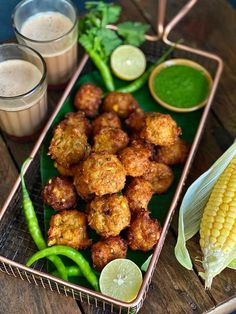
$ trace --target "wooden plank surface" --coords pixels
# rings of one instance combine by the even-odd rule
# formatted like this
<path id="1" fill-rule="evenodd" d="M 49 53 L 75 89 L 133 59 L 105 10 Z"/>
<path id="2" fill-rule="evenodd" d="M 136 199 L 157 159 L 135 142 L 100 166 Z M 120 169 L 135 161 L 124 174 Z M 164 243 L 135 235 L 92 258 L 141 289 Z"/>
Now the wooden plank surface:
<path id="1" fill-rule="evenodd" d="M 208 119 L 206 129 L 193 165 L 187 184 L 189 184 L 212 164 L 231 143 L 236 134 L 236 121 L 235 112 L 236 90 L 235 58 L 236 46 L 235 34 L 236 26 L 236 13 L 225 0 L 214 0 L 208 1 L 200 0 L 193 12 L 179 25 L 175 36 L 182 36 L 194 45 L 220 54 L 225 59 L 225 70 L 214 103 L 213 109 Z M 202 313 L 213 308 L 218 304 L 235 296 L 236 272 L 227 269 L 215 280 L 211 292 L 206 292 L 197 273 L 201 264 L 195 261 L 195 257 L 200 255 L 197 236 L 189 242 L 189 248 L 196 268 L 195 272 L 187 271 L 180 266 L 175 259 L 173 252 L 176 239 L 177 215 L 176 215 L 160 258 L 159 264 L 154 274 L 153 280 L 141 313 Z M 75 301 L 39 288 L 1 274 L 1 283 L 0 290 L 1 296 L 0 313 L 64 313 L 81 313 Z M 1 190 L 0 199 L 0 205 L 17 176 L 17 169 L 33 147 L 33 143 L 18 144 L 5 137 L 0 139 L 0 156 L 7 156 L 1 159 L 0 168 L 1 181 L 0 186 Z M 123 19 L 138 20 L 142 21 L 149 20 L 155 28 L 157 0 L 137 0 L 129 1 L 121 0 L 121 4 L 125 8 Z M 174 14 L 186 0 L 168 0 L 168 17 Z M 51 110 L 62 93 L 54 92 L 49 97 Z M 82 312 L 87 313 L 101 313 L 102 311 L 83 305 Z"/>

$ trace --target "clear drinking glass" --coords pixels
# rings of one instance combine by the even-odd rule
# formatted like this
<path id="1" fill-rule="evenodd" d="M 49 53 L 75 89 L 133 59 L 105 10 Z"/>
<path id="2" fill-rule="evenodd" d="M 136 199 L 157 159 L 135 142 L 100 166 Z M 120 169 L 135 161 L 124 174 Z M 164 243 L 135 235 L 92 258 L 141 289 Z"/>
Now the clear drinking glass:
<path id="1" fill-rule="evenodd" d="M 47 66 L 47 80 L 50 87 L 59 87 L 64 85 L 69 80 L 76 68 L 77 62 L 77 54 L 78 24 L 77 13 L 73 4 L 68 0 L 22 0 L 16 7 L 13 13 L 13 25 L 18 42 L 22 43 L 35 49 L 43 56 Z"/>
<path id="2" fill-rule="evenodd" d="M 0 128 L 5 132 L 14 138 L 21 139 L 28 139 L 39 131 L 44 124 L 47 112 L 47 93 L 46 70 L 46 65 L 39 53 L 28 47 L 18 44 L 2 44 L 0 47 Z"/>

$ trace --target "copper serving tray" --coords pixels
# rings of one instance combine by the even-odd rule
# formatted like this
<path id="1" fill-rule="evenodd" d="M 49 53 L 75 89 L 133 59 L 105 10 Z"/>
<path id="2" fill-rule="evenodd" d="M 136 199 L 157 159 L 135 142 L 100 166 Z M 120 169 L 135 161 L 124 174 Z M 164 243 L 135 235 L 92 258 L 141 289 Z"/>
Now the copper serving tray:
<path id="1" fill-rule="evenodd" d="M 27 230 L 21 208 L 21 195 L 20 178 L 17 179 L 0 213 L 0 230 L 1 234 L 0 243 L 0 270 L 10 275 L 27 281 L 34 284 L 71 297 L 82 302 L 94 305 L 110 312 L 123 313 L 137 313 L 142 306 L 147 292 L 161 251 L 178 201 L 188 173 L 194 158 L 212 102 L 223 68 L 223 62 L 219 57 L 213 54 L 181 44 L 177 44 L 174 53 L 176 57 L 189 58 L 200 63 L 208 69 L 214 79 L 212 89 L 206 106 L 205 107 L 187 160 L 167 214 L 160 239 L 155 249 L 138 295 L 132 303 L 121 302 L 89 289 L 64 281 L 49 274 L 43 271 L 44 266 L 43 262 L 36 263 L 33 268 L 29 268 L 24 265 L 28 257 L 32 255 L 35 251 L 35 247 Z M 43 131 L 33 149 L 30 155 L 33 159 L 28 165 L 25 170 L 25 178 L 40 221 L 43 224 L 40 190 L 39 150 L 47 132 L 60 109 L 63 105 L 72 88 L 87 64 L 88 60 L 88 56 L 84 55 L 74 75 L 68 85 L 52 116 L 49 119 Z M 166 0 L 160 0 L 158 10 L 157 35 L 153 36 L 148 35 L 146 38 L 150 49 L 155 51 L 157 43 L 159 47 L 166 46 L 171 46 L 175 44 L 168 39 L 170 32 L 194 5 L 198 0 L 190 0 L 168 24 L 164 28 L 164 24 L 166 5 Z"/>

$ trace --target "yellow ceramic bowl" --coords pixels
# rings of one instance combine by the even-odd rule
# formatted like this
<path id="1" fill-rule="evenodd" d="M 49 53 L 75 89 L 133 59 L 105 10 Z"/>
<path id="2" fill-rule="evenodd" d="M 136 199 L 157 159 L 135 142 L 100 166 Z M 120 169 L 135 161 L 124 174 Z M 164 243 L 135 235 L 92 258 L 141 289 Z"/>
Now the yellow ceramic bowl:
<path id="1" fill-rule="evenodd" d="M 191 67 L 202 72 L 205 76 L 209 84 L 209 94 L 213 83 L 212 78 L 208 71 L 202 66 L 199 64 L 193 61 L 186 59 L 172 59 L 164 62 L 158 65 L 152 72 L 149 78 L 149 88 L 151 93 L 153 97 L 159 104 L 168 109 L 172 111 L 179 112 L 189 112 L 194 111 L 201 108 L 206 105 L 208 98 L 207 96 L 203 101 L 196 105 L 192 107 L 188 108 L 183 108 L 175 107 L 167 103 L 161 99 L 159 97 L 156 93 L 154 89 L 154 80 L 160 71 L 167 67 L 169 67 L 175 65 L 183 65 Z"/>

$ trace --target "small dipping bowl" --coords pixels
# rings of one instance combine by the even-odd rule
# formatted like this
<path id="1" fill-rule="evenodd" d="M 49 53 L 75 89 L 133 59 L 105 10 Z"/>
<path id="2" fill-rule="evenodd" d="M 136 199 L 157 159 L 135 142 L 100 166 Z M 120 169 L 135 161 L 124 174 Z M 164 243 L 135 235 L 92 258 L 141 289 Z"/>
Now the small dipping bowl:
<path id="1" fill-rule="evenodd" d="M 171 59 L 160 64 L 153 70 L 149 78 L 149 89 L 153 97 L 159 104 L 168 109 L 172 111 L 179 112 L 189 112 L 197 110 L 201 108 L 206 105 L 211 89 L 213 83 L 212 78 L 208 71 L 201 65 L 193 61 L 186 59 Z M 202 80 L 201 84 L 205 80 L 208 85 L 207 87 L 208 91 L 202 91 L 206 93 L 206 94 L 196 103 L 187 105 L 183 105 L 175 103 L 170 103 L 166 100 L 162 96 L 158 95 L 158 87 L 159 86 L 155 87 L 155 81 L 158 75 L 163 74 L 166 69 L 174 66 L 183 66 L 178 69 L 187 67 L 199 71 L 199 75 L 196 71 L 194 71 L 198 76 L 198 79 Z M 178 81 L 178 71 L 169 75 L 170 77 L 168 87 L 166 90 L 169 95 L 172 93 L 176 92 L 177 89 L 181 90 L 182 87 L 185 92 L 185 99 L 186 97 L 186 89 L 188 89 L 188 83 L 192 85 L 190 86 L 197 89 L 199 86 L 194 87 L 194 80 L 186 75 L 183 77 L 181 81 Z M 204 88 L 202 86 L 199 88 Z"/>

